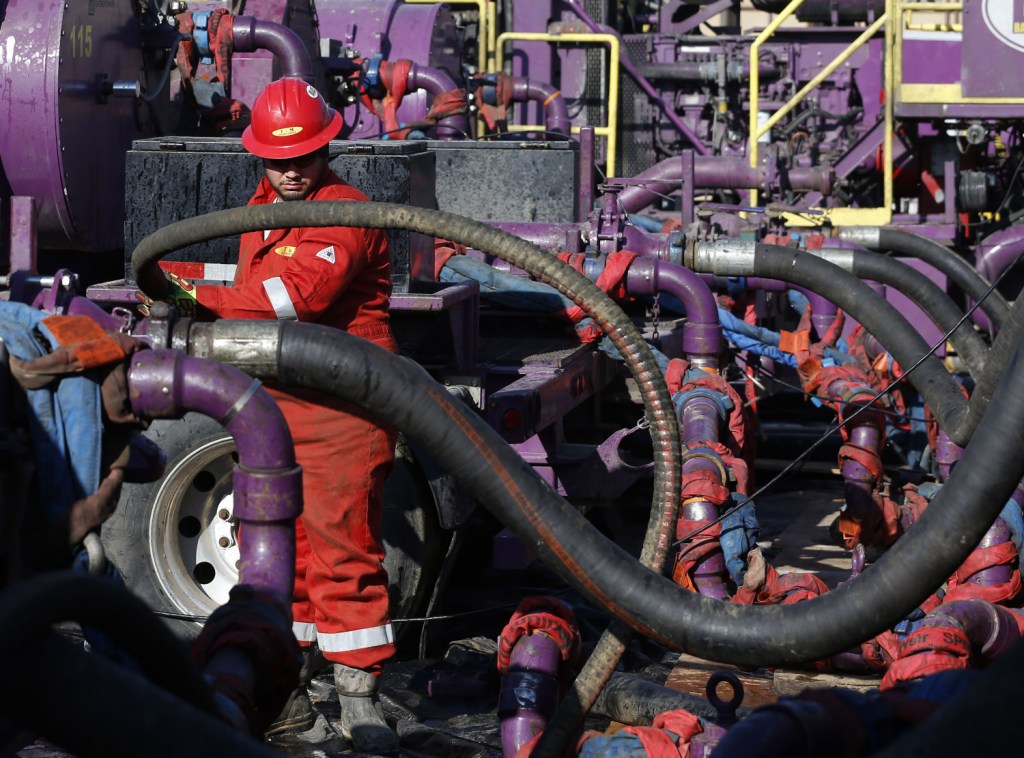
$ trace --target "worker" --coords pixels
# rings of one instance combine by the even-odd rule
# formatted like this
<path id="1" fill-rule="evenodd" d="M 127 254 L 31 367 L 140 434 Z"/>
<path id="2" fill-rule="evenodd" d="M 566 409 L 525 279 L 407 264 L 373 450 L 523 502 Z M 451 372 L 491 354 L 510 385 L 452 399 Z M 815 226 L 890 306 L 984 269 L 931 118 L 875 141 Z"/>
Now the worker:
<path id="1" fill-rule="evenodd" d="M 398 752 L 398 738 L 384 720 L 375 691 L 383 662 L 394 654 L 394 636 L 388 613 L 387 578 L 383 568 L 384 553 L 380 537 L 383 485 L 394 464 L 396 433 L 354 405 L 315 391 L 268 386 L 287 419 L 303 474 L 304 512 L 296 524 L 296 578 L 293 611 L 295 635 L 307 652 L 306 676 L 316 647 L 334 666 L 334 677 L 341 704 L 341 729 L 358 752 L 384 754 Z M 269 319 L 294 320 L 332 326 L 397 353 L 389 323 L 390 253 L 384 231 L 322 226 L 243 233 L 234 283 L 230 286 L 197 285 L 170 275 L 162 299 L 199 318 Z M 280 202 L 367 201 L 365 195 L 339 178 L 329 167 L 328 144 L 342 129 L 342 114 L 329 107 L 315 88 L 298 78 L 283 78 L 270 83 L 254 101 L 251 123 L 242 134 L 243 147 L 263 160 L 264 175 L 249 206 Z M 312 711 L 305 689 L 295 694 L 273 730 L 298 729 L 312 725 Z"/>

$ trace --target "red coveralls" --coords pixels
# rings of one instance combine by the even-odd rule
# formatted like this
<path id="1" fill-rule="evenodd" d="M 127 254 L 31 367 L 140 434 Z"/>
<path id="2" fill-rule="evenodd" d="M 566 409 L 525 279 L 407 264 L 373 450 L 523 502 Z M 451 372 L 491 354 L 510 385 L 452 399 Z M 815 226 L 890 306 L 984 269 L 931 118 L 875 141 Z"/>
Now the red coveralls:
<path id="1" fill-rule="evenodd" d="M 387 578 L 383 568 L 383 549 L 380 539 L 383 483 L 393 467 L 396 432 L 381 425 L 359 409 L 332 396 L 301 389 L 268 387 L 284 414 L 294 440 L 297 460 L 303 470 L 304 512 L 296 524 L 297 558 L 293 611 L 295 636 L 303 646 L 316 642 L 328 660 L 379 674 L 381 663 L 394 654 L 393 633 L 388 614 Z M 215 317 L 247 319 L 289 319 L 333 326 L 398 352 L 389 324 L 390 255 L 385 234 L 382 230 L 330 227 L 253 232 L 242 235 L 234 286 L 196 286 L 197 303 Z M 306 201 L 329 200 L 367 201 L 367 197 L 330 172 Z M 277 196 L 265 177 L 248 205 L 273 203 Z"/>

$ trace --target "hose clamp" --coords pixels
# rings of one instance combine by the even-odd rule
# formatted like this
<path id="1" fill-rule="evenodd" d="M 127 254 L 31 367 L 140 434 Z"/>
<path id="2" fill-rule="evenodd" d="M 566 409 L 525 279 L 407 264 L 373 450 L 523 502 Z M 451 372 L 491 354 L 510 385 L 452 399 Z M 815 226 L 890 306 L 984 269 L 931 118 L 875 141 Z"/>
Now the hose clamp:
<path id="1" fill-rule="evenodd" d="M 710 273 L 722 276 L 751 276 L 756 274 L 755 267 L 757 244 L 754 240 L 723 240 L 713 241 L 695 241 L 688 253 L 685 266 L 698 273 Z"/>
<path id="2" fill-rule="evenodd" d="M 823 247 L 816 249 L 807 249 L 802 252 L 818 257 L 843 269 L 848 272 L 853 273 L 855 251 L 850 249 L 842 248 Z"/>
<path id="3" fill-rule="evenodd" d="M 728 486 L 730 481 L 730 470 L 718 454 L 711 449 L 698 447 L 690 449 L 682 457 L 682 467 L 688 462 L 692 460 L 706 460 L 714 464 L 717 473 L 723 486 Z"/>
<path id="4" fill-rule="evenodd" d="M 849 242 L 852 242 L 873 250 L 877 250 L 880 246 L 880 227 L 845 227 L 839 230 L 839 239 Z"/>

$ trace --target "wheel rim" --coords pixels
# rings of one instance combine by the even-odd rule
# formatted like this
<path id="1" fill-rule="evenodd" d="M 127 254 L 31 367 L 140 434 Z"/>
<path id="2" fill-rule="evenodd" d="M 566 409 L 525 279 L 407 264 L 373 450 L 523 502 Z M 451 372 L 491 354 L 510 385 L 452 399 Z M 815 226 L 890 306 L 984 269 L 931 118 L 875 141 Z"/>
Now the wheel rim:
<path id="1" fill-rule="evenodd" d="M 207 615 L 228 600 L 229 591 L 237 583 L 239 552 L 237 544 L 237 531 L 233 516 L 232 483 L 231 473 L 237 458 L 232 438 L 226 437 L 207 442 L 180 459 L 166 475 L 157 492 L 149 524 L 149 538 L 156 577 L 172 604 L 185 614 Z"/>

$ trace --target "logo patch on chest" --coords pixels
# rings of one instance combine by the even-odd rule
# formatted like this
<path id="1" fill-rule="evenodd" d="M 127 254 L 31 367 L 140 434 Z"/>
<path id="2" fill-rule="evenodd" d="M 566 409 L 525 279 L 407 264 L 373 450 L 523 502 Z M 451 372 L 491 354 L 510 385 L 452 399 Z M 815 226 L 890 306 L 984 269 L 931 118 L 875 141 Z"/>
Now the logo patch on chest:
<path id="1" fill-rule="evenodd" d="M 294 255 L 296 248 L 293 246 L 281 246 L 274 249 L 275 253 L 284 257 L 291 257 Z"/>
<path id="2" fill-rule="evenodd" d="M 336 262 L 335 247 L 332 245 L 321 250 L 315 254 L 315 257 L 320 258 L 332 264 L 332 265 Z"/>

